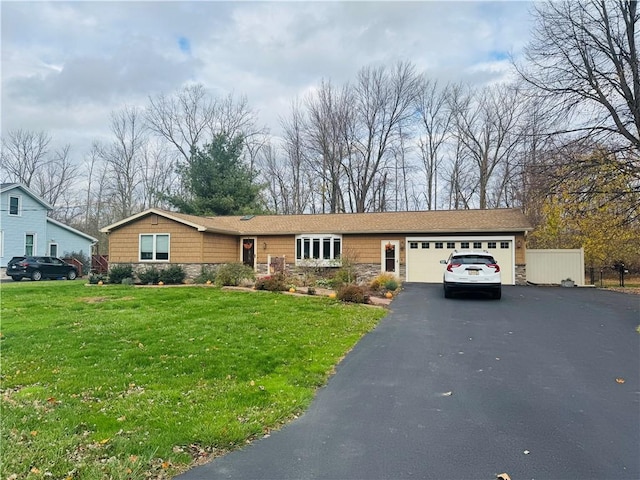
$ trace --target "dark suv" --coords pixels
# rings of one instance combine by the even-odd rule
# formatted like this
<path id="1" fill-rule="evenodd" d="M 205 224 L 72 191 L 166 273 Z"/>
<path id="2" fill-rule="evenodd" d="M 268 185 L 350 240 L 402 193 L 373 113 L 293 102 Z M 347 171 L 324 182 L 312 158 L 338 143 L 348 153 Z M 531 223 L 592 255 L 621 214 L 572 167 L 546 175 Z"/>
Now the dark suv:
<path id="1" fill-rule="evenodd" d="M 21 256 L 17 257 L 13 257 L 7 264 L 6 274 L 11 277 L 14 281 L 19 281 L 26 277 L 30 278 L 34 281 L 38 281 L 44 278 L 60 278 L 65 277 L 69 280 L 74 280 L 78 275 L 78 270 L 76 266 L 69 264 L 58 258 L 45 256 Z"/>

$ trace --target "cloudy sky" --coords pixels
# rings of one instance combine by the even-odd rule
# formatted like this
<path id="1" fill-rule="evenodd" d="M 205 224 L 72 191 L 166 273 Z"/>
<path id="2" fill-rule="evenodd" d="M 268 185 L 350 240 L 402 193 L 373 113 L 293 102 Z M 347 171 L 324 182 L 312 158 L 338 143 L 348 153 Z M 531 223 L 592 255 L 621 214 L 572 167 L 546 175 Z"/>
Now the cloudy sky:
<path id="1" fill-rule="evenodd" d="M 56 145 L 70 143 L 73 156 L 81 160 L 93 139 L 106 139 L 110 113 L 127 105 L 145 105 L 148 97 L 161 93 L 172 93 L 188 83 L 202 83 L 216 95 L 245 95 L 262 123 L 278 134 L 278 115 L 285 115 L 295 97 L 302 97 L 324 78 L 338 84 L 354 79 L 359 68 L 408 60 L 431 78 L 447 81 L 464 81 L 481 84 L 503 81 L 510 76 L 508 54 L 518 57 L 528 40 L 531 27 L 531 3 L 521 1 L 319 2 L 126 1 L 21 2 L 1 1 L 2 78 L 1 107 L 2 132 L 19 129 L 48 132 Z"/>

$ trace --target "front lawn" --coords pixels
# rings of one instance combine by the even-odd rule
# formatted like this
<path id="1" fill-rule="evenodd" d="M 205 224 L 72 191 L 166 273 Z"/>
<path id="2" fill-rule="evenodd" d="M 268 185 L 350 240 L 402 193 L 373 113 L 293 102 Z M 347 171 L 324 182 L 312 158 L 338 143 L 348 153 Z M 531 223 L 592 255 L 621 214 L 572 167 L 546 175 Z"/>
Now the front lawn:
<path id="1" fill-rule="evenodd" d="M 317 388 L 325 383 L 334 367 L 363 334 L 373 329 L 385 311 L 361 305 L 343 304 L 326 298 L 293 296 L 267 292 L 229 292 L 209 287 L 143 288 L 128 286 L 87 286 L 81 281 L 24 282 L 2 285 L 0 341 L 1 367 L 1 452 L 0 479 L 122 479 L 169 478 L 198 460 L 230 450 L 287 422 L 309 405 Z"/>

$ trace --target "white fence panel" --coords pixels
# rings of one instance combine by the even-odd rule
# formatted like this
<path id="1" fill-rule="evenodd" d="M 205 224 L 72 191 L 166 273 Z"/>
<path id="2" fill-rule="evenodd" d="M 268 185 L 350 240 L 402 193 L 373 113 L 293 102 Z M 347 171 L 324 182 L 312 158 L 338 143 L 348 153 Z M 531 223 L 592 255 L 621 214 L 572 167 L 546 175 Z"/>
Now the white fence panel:
<path id="1" fill-rule="evenodd" d="M 526 271 L 527 281 L 533 284 L 560 284 L 562 280 L 570 279 L 574 281 L 576 285 L 582 286 L 585 285 L 584 253 L 583 249 L 527 249 L 526 254 Z"/>

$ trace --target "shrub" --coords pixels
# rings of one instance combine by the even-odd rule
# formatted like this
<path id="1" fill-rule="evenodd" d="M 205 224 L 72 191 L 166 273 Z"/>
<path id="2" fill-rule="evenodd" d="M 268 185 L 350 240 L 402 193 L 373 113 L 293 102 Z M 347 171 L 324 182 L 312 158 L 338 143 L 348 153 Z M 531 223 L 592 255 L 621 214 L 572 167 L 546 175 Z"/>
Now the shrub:
<path id="1" fill-rule="evenodd" d="M 138 278 L 139 278 L 141 283 L 146 285 L 149 284 L 155 284 L 159 282 L 160 276 L 160 271 L 156 267 L 152 266 L 137 273 Z"/>
<path id="2" fill-rule="evenodd" d="M 96 273 L 91 273 L 88 278 L 90 284 L 97 284 L 101 281 L 104 283 L 107 279 L 105 275 Z"/>
<path id="3" fill-rule="evenodd" d="M 339 288 L 336 295 L 338 299 L 344 302 L 359 303 L 365 303 L 366 299 L 365 293 L 363 288 L 357 285 L 351 284 L 347 284 Z"/>
<path id="4" fill-rule="evenodd" d="M 164 282 L 166 284 L 181 284 L 184 280 L 186 275 L 183 269 L 180 265 L 171 265 L 166 268 L 160 271 L 159 280 Z"/>
<path id="5" fill-rule="evenodd" d="M 231 263 L 219 266 L 216 273 L 216 285 L 221 286 L 237 286 L 244 280 L 252 280 L 255 278 L 255 274 L 252 268 L 241 263 Z"/>
<path id="6" fill-rule="evenodd" d="M 343 267 L 337 270 L 334 276 L 334 285 L 338 286 L 339 285 L 347 284 L 351 284 L 356 281 L 357 276 L 354 268 L 347 266 L 348 267 Z"/>
<path id="7" fill-rule="evenodd" d="M 374 278 L 370 283 L 370 288 L 374 291 L 378 291 L 383 287 L 388 288 L 387 283 L 391 281 L 395 281 L 395 277 L 389 273 L 381 273 Z M 396 283 L 396 289 L 397 287 L 397 281 Z M 395 290 L 395 288 L 392 289 Z"/>
<path id="8" fill-rule="evenodd" d="M 134 279 L 129 277 L 125 277 L 127 278 L 123 278 L 121 282 L 122 285 L 134 285 Z"/>
<path id="9" fill-rule="evenodd" d="M 319 287 L 324 288 L 332 289 L 336 287 L 336 282 L 334 278 L 328 279 L 323 278 L 316 280 L 315 284 Z"/>
<path id="10" fill-rule="evenodd" d="M 398 281 L 394 278 L 385 282 L 384 285 L 385 288 L 390 291 L 395 291 L 398 287 Z"/>
<path id="11" fill-rule="evenodd" d="M 109 271 L 108 279 L 110 283 L 117 284 L 121 284 L 123 279 L 128 278 L 133 278 L 134 276 L 133 269 L 132 265 L 114 265 Z"/>
<path id="12" fill-rule="evenodd" d="M 314 287 L 313 286 L 309 286 L 307 290 L 307 294 L 310 295 L 315 295 L 316 293 L 316 291 Z"/>
<path id="13" fill-rule="evenodd" d="M 285 291 L 289 289 L 284 274 L 280 273 L 275 275 L 261 278 L 257 280 L 254 287 L 256 290 L 279 291 Z"/>
<path id="14" fill-rule="evenodd" d="M 194 283 L 199 284 L 204 284 L 208 281 L 215 282 L 217 274 L 217 270 L 213 267 L 201 266 L 201 271 L 199 275 L 194 278 Z"/>

